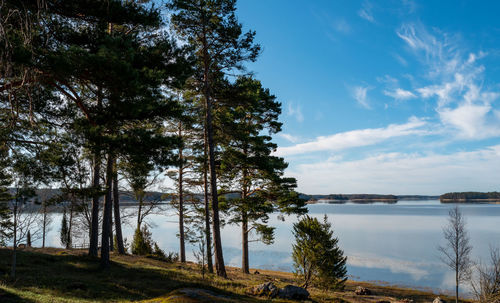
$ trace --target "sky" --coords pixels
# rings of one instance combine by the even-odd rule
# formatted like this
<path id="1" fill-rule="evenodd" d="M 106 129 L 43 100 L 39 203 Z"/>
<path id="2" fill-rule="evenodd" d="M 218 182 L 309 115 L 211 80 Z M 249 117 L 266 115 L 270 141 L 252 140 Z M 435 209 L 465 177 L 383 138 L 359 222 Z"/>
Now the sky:
<path id="1" fill-rule="evenodd" d="M 247 64 L 248 69 L 282 102 L 283 131 L 273 137 L 279 147 L 275 154 L 284 158 L 289 164 L 286 174 L 298 178 L 298 191 L 313 194 L 346 193 L 411 194 L 437 195 L 453 191 L 500 191 L 500 21 L 500 1 L 429 1 L 277 0 L 239 0 L 237 15 L 245 30 L 256 30 L 256 42 L 262 45 L 263 51 L 257 62 Z"/>

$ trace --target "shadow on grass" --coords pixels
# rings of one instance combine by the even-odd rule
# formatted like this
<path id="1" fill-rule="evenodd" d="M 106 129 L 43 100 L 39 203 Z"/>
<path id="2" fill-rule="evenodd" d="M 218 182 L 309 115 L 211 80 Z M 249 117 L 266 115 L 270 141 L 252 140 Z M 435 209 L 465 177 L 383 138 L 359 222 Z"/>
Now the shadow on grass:
<path id="1" fill-rule="evenodd" d="M 0 302 L 5 303 L 9 303 L 28 302 L 35 302 L 33 301 L 24 299 L 15 294 L 0 288 Z"/>
<path id="2" fill-rule="evenodd" d="M 117 300 L 144 300 L 164 295 L 175 289 L 189 287 L 208 289 L 221 294 L 225 294 L 235 298 L 250 298 L 221 290 L 216 287 L 209 286 L 201 281 L 194 275 L 189 275 L 189 272 L 178 270 L 174 264 L 168 268 L 159 268 L 138 263 L 133 264 L 112 262 L 111 267 L 107 270 L 102 270 L 99 266 L 99 260 L 86 256 L 64 255 L 54 255 L 31 251 L 18 251 L 17 279 L 13 281 L 8 279 L 4 281 L 4 285 L 17 290 L 36 293 L 44 296 L 57 297 L 73 301 L 79 299 L 106 301 Z M 12 251 L 7 249 L 0 249 L 0 271 L 6 271 L 10 266 L 11 255 Z M 0 302 L 22 302 L 16 299 L 15 294 L 1 292 L 9 301 L 0 296 Z M 227 282 L 226 286 L 242 286 Z"/>

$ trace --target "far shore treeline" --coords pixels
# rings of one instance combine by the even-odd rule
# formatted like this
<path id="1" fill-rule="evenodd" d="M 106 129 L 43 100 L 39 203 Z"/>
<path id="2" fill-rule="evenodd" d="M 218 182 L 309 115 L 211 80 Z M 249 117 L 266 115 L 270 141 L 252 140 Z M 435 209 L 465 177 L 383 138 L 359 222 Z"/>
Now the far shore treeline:
<path id="1" fill-rule="evenodd" d="M 402 195 L 362 194 L 309 194 L 299 193 L 299 198 L 312 203 L 322 200 L 329 201 L 367 203 L 372 202 L 381 202 L 394 203 L 398 201 L 411 201 L 434 200 L 438 200 L 446 195 L 455 194 L 466 194 L 464 193 L 448 193 L 441 196 L 425 195 Z M 167 203 L 174 202 L 175 198 L 167 192 L 155 191 L 144 191 L 142 198 L 142 202 Z M 44 188 L 42 189 L 36 189 L 36 193 L 31 200 L 33 203 L 38 204 L 42 201 L 37 197 L 44 197 L 45 199 L 65 197 L 63 193 L 65 188 Z M 131 205 L 135 205 L 140 203 L 133 191 L 119 190 L 119 199 L 120 203 Z M 227 193 L 223 195 L 228 199 L 232 199 L 237 198 L 238 193 Z M 203 194 L 190 193 L 195 201 L 203 199 Z M 15 189 L 10 187 L 10 192 L 14 193 Z M 469 194 L 486 194 L 482 193 L 472 192 Z M 190 204 L 189 199 L 185 203 Z M 497 193 L 485 193 L 488 194 L 499 194 Z"/>
<path id="2" fill-rule="evenodd" d="M 411 201 L 434 200 L 440 200 L 441 203 L 472 203 L 476 202 L 493 203 L 500 202 L 500 192 L 450 192 L 439 196 L 433 195 L 403 195 L 363 194 L 309 194 L 299 193 L 299 197 L 311 204 L 322 200 L 327 201 L 363 203 L 380 202 L 394 203 L 398 201 Z M 170 203 L 174 197 L 167 192 L 155 191 L 145 191 L 142 198 L 143 202 Z M 46 188 L 42 189 L 36 189 L 36 193 L 31 200 L 36 204 L 40 204 L 38 197 L 45 197 L 45 199 L 53 197 L 63 197 L 64 188 Z M 133 191 L 123 190 L 119 192 L 119 199 L 120 203 L 131 205 L 135 205 L 140 203 Z M 228 193 L 223 195 L 228 199 L 232 199 L 237 197 L 238 193 Z M 203 199 L 203 194 L 192 194 L 196 200 Z M 9 192 L 14 193 L 15 189 L 10 187 Z"/>
<path id="3" fill-rule="evenodd" d="M 450 193 L 446 193 L 440 196 L 441 203 L 467 203 L 474 202 L 495 203 L 500 203 L 500 192 L 486 192 L 488 193 L 482 192 L 452 192 Z"/>

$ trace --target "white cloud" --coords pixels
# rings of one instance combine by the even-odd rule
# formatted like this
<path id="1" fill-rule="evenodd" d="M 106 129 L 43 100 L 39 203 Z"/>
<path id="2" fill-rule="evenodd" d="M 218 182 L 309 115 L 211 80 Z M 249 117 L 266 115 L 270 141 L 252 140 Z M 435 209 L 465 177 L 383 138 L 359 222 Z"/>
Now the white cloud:
<path id="1" fill-rule="evenodd" d="M 321 136 L 310 142 L 298 144 L 287 147 L 278 147 L 275 155 L 284 156 L 308 153 L 322 151 L 337 151 L 357 147 L 373 145 L 395 137 L 414 135 L 419 135 L 428 134 L 428 131 L 422 128 L 428 124 L 424 120 L 413 117 L 406 123 L 402 124 L 392 124 L 383 128 L 376 128 L 356 130 L 334 134 L 329 136 Z"/>
<path id="2" fill-rule="evenodd" d="M 492 110 L 491 105 L 487 103 L 483 104 L 477 104 L 465 103 L 453 109 L 449 108 L 444 108 L 438 111 L 441 119 L 444 124 L 459 130 L 458 137 L 465 139 L 480 139 L 498 136 L 500 135 L 500 124 L 497 117 L 496 121 L 488 122 L 487 116 Z"/>
<path id="3" fill-rule="evenodd" d="M 371 3 L 367 1 L 365 1 L 364 3 L 363 1 L 362 8 L 358 11 L 358 15 L 362 18 L 372 23 L 375 23 L 375 19 L 374 19 L 372 11 L 373 7 Z"/>
<path id="4" fill-rule="evenodd" d="M 431 83 L 415 89 L 423 99 L 435 98 L 437 102 L 434 108 L 444 128 L 448 129 L 457 139 L 481 139 L 500 135 L 500 119 L 495 113 L 493 102 L 499 98 L 500 92 L 490 89 L 484 85 L 485 69 L 484 65 L 479 64 L 479 60 L 488 55 L 481 51 L 476 53 L 466 52 L 460 40 L 457 36 L 435 30 L 430 34 L 422 25 L 404 24 L 396 33 L 422 61 L 427 71 L 427 79 Z"/>
<path id="5" fill-rule="evenodd" d="M 298 190 L 302 192 L 322 194 L 326 194 L 335 192 L 350 193 L 421 194 L 441 194 L 445 192 L 460 191 L 492 191 L 498 189 L 498 167 L 500 167 L 500 145 L 495 145 L 487 148 L 465 152 L 457 152 L 449 154 L 391 153 L 385 153 L 369 156 L 362 159 L 347 161 L 321 161 L 310 164 L 301 164 L 290 170 L 289 175 L 294 176 L 299 176 Z"/>
<path id="6" fill-rule="evenodd" d="M 363 107 L 367 109 L 370 109 L 371 107 L 368 101 L 367 94 L 368 90 L 372 89 L 371 88 L 367 86 L 363 87 L 364 86 L 356 86 L 352 88 L 352 95 L 355 100 Z"/>
<path id="7" fill-rule="evenodd" d="M 296 136 L 291 135 L 291 134 L 284 133 L 280 133 L 277 135 L 288 141 L 292 143 L 297 143 L 299 140 L 300 139 Z"/>
<path id="8" fill-rule="evenodd" d="M 399 88 L 394 89 L 396 90 L 384 90 L 384 94 L 393 98 L 397 100 L 406 100 L 414 98 L 417 96 L 410 91 Z"/>
<path id="9" fill-rule="evenodd" d="M 294 104 L 293 103 L 289 103 L 288 106 L 288 110 L 287 115 L 290 116 L 295 117 L 295 119 L 299 122 L 303 122 L 304 118 L 301 106 L 299 105 L 294 106 Z"/>

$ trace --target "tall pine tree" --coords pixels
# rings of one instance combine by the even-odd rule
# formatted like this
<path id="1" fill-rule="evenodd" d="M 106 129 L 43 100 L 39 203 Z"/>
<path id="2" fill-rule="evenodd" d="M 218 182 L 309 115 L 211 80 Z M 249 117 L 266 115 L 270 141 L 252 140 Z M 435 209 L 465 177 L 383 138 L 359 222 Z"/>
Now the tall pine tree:
<path id="1" fill-rule="evenodd" d="M 281 105 L 269 91 L 263 88 L 260 82 L 250 77 L 240 77 L 232 84 L 228 84 L 228 89 L 221 101 L 226 106 L 221 106 L 218 117 L 221 126 L 220 140 L 224 142 L 220 168 L 220 175 L 226 192 L 239 194 L 239 198 L 231 198 L 230 194 L 224 198 L 225 202 L 224 207 L 228 213 L 230 223 L 241 225 L 242 247 L 242 269 L 243 273 L 249 273 L 249 234 L 255 234 L 259 240 L 266 244 L 272 244 L 274 237 L 274 228 L 268 225 L 269 214 L 275 211 L 300 214 L 307 212 L 304 200 L 298 198 L 298 194 L 292 190 L 296 187 L 296 180 L 292 178 L 285 178 L 283 174 L 288 165 L 283 158 L 272 155 L 277 146 L 272 141 L 271 135 L 281 131 L 281 123 L 277 121 L 281 110 Z"/>
<path id="2" fill-rule="evenodd" d="M 237 20 L 235 13 L 236 9 L 236 0 L 172 0 L 167 6 L 173 11 L 172 20 L 173 29 L 186 41 L 195 48 L 196 64 L 196 72 L 190 83 L 200 92 L 204 99 L 205 111 L 205 123 L 207 139 L 208 165 L 210 176 L 213 233 L 216 271 L 219 276 L 226 277 L 222 247 L 220 229 L 219 207 L 215 153 L 217 143 L 214 139 L 213 107 L 216 102 L 217 82 L 224 72 L 242 70 L 244 61 L 254 61 L 260 50 L 260 46 L 253 43 L 255 32 L 242 33 L 242 26 Z"/>

